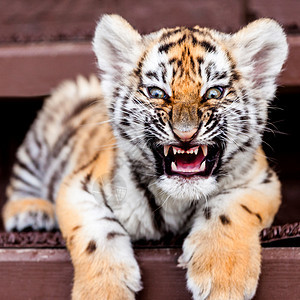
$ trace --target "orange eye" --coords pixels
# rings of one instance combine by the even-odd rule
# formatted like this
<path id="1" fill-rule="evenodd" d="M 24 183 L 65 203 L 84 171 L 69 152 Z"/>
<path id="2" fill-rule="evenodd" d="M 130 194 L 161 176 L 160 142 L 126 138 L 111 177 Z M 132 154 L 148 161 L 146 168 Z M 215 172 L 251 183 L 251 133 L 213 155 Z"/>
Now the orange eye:
<path id="1" fill-rule="evenodd" d="M 205 94 L 204 97 L 206 100 L 213 99 L 220 99 L 222 97 L 224 89 L 221 87 L 213 87 L 209 89 L 208 89 Z"/>

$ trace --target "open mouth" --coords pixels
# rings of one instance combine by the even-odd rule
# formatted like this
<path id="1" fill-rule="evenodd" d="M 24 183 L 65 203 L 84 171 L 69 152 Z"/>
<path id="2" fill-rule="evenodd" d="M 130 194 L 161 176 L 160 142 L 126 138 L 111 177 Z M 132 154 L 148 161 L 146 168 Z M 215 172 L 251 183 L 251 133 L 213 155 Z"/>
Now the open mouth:
<path id="1" fill-rule="evenodd" d="M 191 147 L 181 147 L 170 145 L 165 145 L 163 149 L 164 163 L 164 167 L 166 175 L 179 175 L 187 177 L 195 176 L 209 177 L 217 166 L 220 151 L 219 147 L 214 146 L 200 145 L 195 146 Z"/>

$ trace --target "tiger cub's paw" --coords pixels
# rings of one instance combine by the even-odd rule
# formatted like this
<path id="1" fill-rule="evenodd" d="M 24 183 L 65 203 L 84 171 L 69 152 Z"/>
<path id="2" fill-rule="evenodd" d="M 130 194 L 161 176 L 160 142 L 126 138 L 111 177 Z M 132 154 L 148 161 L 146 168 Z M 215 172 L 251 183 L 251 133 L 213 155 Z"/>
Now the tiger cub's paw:
<path id="1" fill-rule="evenodd" d="M 6 203 L 3 209 L 3 216 L 4 224 L 6 231 L 10 231 L 43 230 L 50 231 L 57 227 L 55 216 L 54 208 L 53 204 L 49 201 L 42 199 L 35 198 L 31 199 L 22 199 L 14 201 L 10 201 Z"/>
<path id="2" fill-rule="evenodd" d="M 188 289 L 192 292 L 194 300 L 244 300 L 252 299 L 256 291 L 260 270 L 260 244 L 251 247 L 239 247 L 239 245 L 233 249 L 225 249 L 224 245 L 219 248 L 213 247 L 206 247 L 202 245 L 193 249 L 188 246 L 189 241 L 186 241 L 184 247 L 184 253 L 179 259 L 179 266 L 187 268 L 187 283 Z"/>
<path id="3" fill-rule="evenodd" d="M 111 300 L 135 300 L 135 294 L 142 289 L 141 278 L 139 267 L 133 256 L 125 262 L 119 262 L 105 259 L 102 255 L 97 258 L 97 254 L 90 263 L 85 265 L 85 263 L 78 265 L 75 264 L 75 273 L 74 284 L 72 294 L 72 300 L 102 299 Z"/>

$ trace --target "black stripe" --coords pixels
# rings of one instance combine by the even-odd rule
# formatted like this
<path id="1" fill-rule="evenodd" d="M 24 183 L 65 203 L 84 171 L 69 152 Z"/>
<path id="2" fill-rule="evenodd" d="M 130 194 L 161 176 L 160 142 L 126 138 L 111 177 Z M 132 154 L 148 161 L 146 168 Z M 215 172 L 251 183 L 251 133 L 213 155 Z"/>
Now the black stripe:
<path id="1" fill-rule="evenodd" d="M 83 111 L 92 106 L 96 104 L 98 99 L 91 99 L 91 100 L 83 102 L 82 102 L 78 104 L 73 108 L 72 112 L 64 117 L 62 121 L 64 123 L 66 123 L 72 119 L 73 119 L 83 112 Z"/>
<path id="2" fill-rule="evenodd" d="M 158 81 L 159 81 L 159 78 L 156 72 L 153 71 L 149 71 L 144 75 L 151 79 L 154 78 Z"/>
<path id="3" fill-rule="evenodd" d="M 75 170 L 74 173 L 75 175 L 87 168 L 93 163 L 97 160 L 100 154 L 100 152 L 98 152 L 92 159 L 85 164 L 79 167 L 79 169 Z"/>
<path id="4" fill-rule="evenodd" d="M 43 146 L 37 135 L 36 129 L 36 125 L 32 131 L 32 136 L 33 134 L 34 143 L 39 147 L 37 148 L 42 149 L 42 145 Z"/>
<path id="5" fill-rule="evenodd" d="M 51 153 L 50 153 L 52 157 L 56 158 L 60 153 L 62 149 L 66 146 L 75 135 L 78 131 L 78 128 L 67 127 L 62 134 L 58 137 L 56 142 Z"/>
<path id="6" fill-rule="evenodd" d="M 260 214 L 259 213 L 255 213 L 250 210 L 246 205 L 242 204 L 241 205 L 241 206 L 244 210 L 250 214 L 252 214 L 256 216 L 259 220 L 261 222 L 262 222 L 262 218 Z"/>
<path id="7" fill-rule="evenodd" d="M 33 176 L 40 180 L 41 179 L 41 175 L 38 170 L 34 169 L 36 170 L 31 169 L 28 165 L 22 162 L 18 157 L 18 155 L 15 160 L 15 164 L 21 168 L 22 169 L 23 169 Z"/>
<path id="8" fill-rule="evenodd" d="M 174 58 L 176 57 L 173 58 L 169 60 L 169 64 L 175 64 L 173 63 L 177 62 L 178 58 Z"/>
<path id="9" fill-rule="evenodd" d="M 206 206 L 203 210 L 204 215 L 207 221 L 208 220 L 211 218 L 211 207 Z"/>
<path id="10" fill-rule="evenodd" d="M 160 63 L 159 65 L 162 69 L 161 72 L 161 76 L 164 83 L 166 83 L 166 79 L 167 71 L 166 67 L 164 63 Z"/>
<path id="11" fill-rule="evenodd" d="M 206 51 L 211 52 L 216 52 L 216 47 L 207 41 L 202 41 L 199 43 L 204 49 L 205 47 Z"/>
<path id="12" fill-rule="evenodd" d="M 217 72 L 216 75 L 216 79 L 218 80 L 225 79 L 223 78 L 227 77 L 227 72 L 225 71 L 221 73 Z"/>
<path id="13" fill-rule="evenodd" d="M 116 87 L 114 91 L 113 92 L 113 98 L 118 98 L 119 96 L 120 87 Z"/>
<path id="14" fill-rule="evenodd" d="M 122 108 L 125 104 L 126 106 L 126 104 L 131 96 L 132 92 L 130 90 L 128 91 L 127 92 L 123 97 L 122 100 Z"/>
<path id="15" fill-rule="evenodd" d="M 55 199 L 55 194 L 54 192 L 57 188 L 59 184 L 58 182 L 61 180 L 64 173 L 65 168 L 70 159 L 68 154 L 67 157 L 63 160 L 61 162 L 59 166 L 52 176 L 49 183 L 48 188 L 48 199 L 53 202 Z"/>
<path id="16" fill-rule="evenodd" d="M 207 74 L 207 78 L 208 80 L 212 80 L 213 78 L 213 72 L 216 68 L 216 67 L 215 63 L 211 62 L 206 66 L 205 70 Z"/>
<path id="17" fill-rule="evenodd" d="M 141 72 L 143 65 L 147 52 L 145 52 L 142 56 L 139 62 L 138 61 L 138 65 L 137 67 L 133 72 L 136 76 L 141 78 Z"/>
<path id="18" fill-rule="evenodd" d="M 110 113 L 113 114 L 115 110 L 115 104 L 113 103 L 111 103 L 109 107 L 110 108 L 108 108 Z"/>
<path id="19" fill-rule="evenodd" d="M 108 233 L 107 236 L 107 240 L 110 240 L 116 238 L 114 237 L 119 237 L 126 236 L 126 234 L 114 231 L 112 231 Z"/>
<path id="20" fill-rule="evenodd" d="M 230 225 L 231 223 L 231 221 L 228 216 L 227 216 L 223 214 L 219 216 L 220 220 L 223 225 Z"/>
<path id="21" fill-rule="evenodd" d="M 51 177 L 50 180 L 48 187 L 48 199 L 52 201 L 56 200 L 55 199 L 55 192 L 54 194 L 55 189 L 57 190 L 59 180 L 60 182 L 65 172 L 66 167 L 69 161 L 70 161 L 70 157 L 69 154 L 72 153 L 75 146 L 76 145 L 72 145 L 72 146 L 69 150 L 67 156 L 62 159 L 61 160 L 59 165 L 54 172 Z"/>
<path id="22" fill-rule="evenodd" d="M 202 76 L 201 71 L 201 65 L 203 64 L 204 60 L 201 58 L 199 57 L 196 59 L 198 63 L 198 75 L 201 76 Z"/>
<path id="23" fill-rule="evenodd" d="M 194 59 L 191 55 L 190 58 L 190 63 L 191 67 L 190 68 L 194 75 L 196 73 L 195 68 L 195 64 Z"/>
<path id="24" fill-rule="evenodd" d="M 122 118 L 119 124 L 126 127 L 130 126 L 130 124 L 127 118 Z"/>
<path id="25" fill-rule="evenodd" d="M 162 34 L 160 41 L 162 41 L 168 38 L 173 35 L 177 34 L 178 32 L 182 31 L 182 28 L 178 28 L 176 29 L 171 29 L 167 31 L 168 32 Z"/>
<path id="26" fill-rule="evenodd" d="M 260 214 L 259 213 L 255 213 L 255 216 L 260 220 L 258 221 L 262 222 L 262 218 Z"/>
<path id="27" fill-rule="evenodd" d="M 131 117 L 129 116 L 133 113 L 127 109 L 123 107 L 122 110 L 123 117 L 126 117 L 124 116 L 129 117 Z"/>
<path id="28" fill-rule="evenodd" d="M 203 58 L 197 57 L 196 59 L 200 67 L 201 63 L 202 65 L 204 61 Z"/>
<path id="29" fill-rule="evenodd" d="M 192 221 L 192 217 L 193 217 L 196 211 L 198 206 L 198 202 L 196 201 L 192 202 L 192 204 L 193 206 L 188 208 L 189 211 L 190 209 L 190 211 L 181 227 L 182 228 L 186 228 L 188 224 Z"/>
<path id="30" fill-rule="evenodd" d="M 153 120 L 153 125 L 164 134 L 167 136 L 168 136 L 167 132 L 164 129 L 165 124 L 161 125 L 157 119 L 153 119 L 152 122 Z M 152 128 L 150 123 L 144 122 L 144 127 L 147 134 L 149 133 L 151 136 L 152 131 L 151 128 Z"/>
<path id="31" fill-rule="evenodd" d="M 114 211 L 112 209 L 109 205 L 107 199 L 102 186 L 100 186 L 100 192 L 103 199 L 103 202 L 106 207 L 112 212 Z"/>
<path id="32" fill-rule="evenodd" d="M 160 46 L 158 50 L 160 53 L 166 52 L 166 54 L 169 50 L 171 48 L 177 45 L 173 42 L 169 42 L 171 43 L 165 44 Z"/>
<path id="33" fill-rule="evenodd" d="M 114 222 L 118 224 L 122 227 L 123 230 L 127 232 L 127 231 L 123 225 L 117 218 L 113 217 L 104 217 L 100 219 L 103 220 L 111 222 Z"/>
<path id="34" fill-rule="evenodd" d="M 119 128 L 117 128 L 121 136 L 122 137 L 127 140 L 131 140 L 131 138 L 124 129 L 125 128 L 123 128 L 119 126 L 117 127 Z"/>
<path id="35" fill-rule="evenodd" d="M 23 184 L 31 189 L 35 190 L 36 192 L 40 193 L 40 187 L 36 186 L 29 182 L 24 178 L 14 172 L 11 174 L 11 178 L 12 178 L 23 183 Z"/>
<path id="36" fill-rule="evenodd" d="M 96 242 L 93 240 L 91 240 L 88 244 L 86 250 L 87 253 L 90 254 L 94 252 L 97 248 Z"/>
<path id="37" fill-rule="evenodd" d="M 249 213 L 252 214 L 252 211 L 245 205 L 241 204 L 241 207 Z"/>
<path id="38" fill-rule="evenodd" d="M 218 120 L 214 119 L 215 120 L 209 119 L 210 120 L 206 123 L 204 127 L 205 127 L 205 130 L 204 134 L 207 134 L 214 130 L 216 129 L 214 128 L 216 128 L 218 124 Z M 211 123 L 212 120 L 213 122 L 210 126 L 206 126 L 210 123 Z"/>
<path id="39" fill-rule="evenodd" d="M 29 158 L 31 162 L 37 170 L 40 170 L 40 166 L 36 160 L 36 157 L 35 159 L 30 151 L 29 146 L 29 145 L 26 140 L 24 147 L 25 147 L 25 152 Z"/>
<path id="40" fill-rule="evenodd" d="M 88 193 L 90 193 L 88 186 L 90 182 L 91 178 L 91 172 L 89 172 L 81 181 L 82 189 Z"/>
<path id="41" fill-rule="evenodd" d="M 132 161 L 130 161 L 132 167 L 131 168 L 131 172 L 133 181 L 136 183 L 137 188 L 143 192 L 145 197 L 146 198 L 151 212 L 152 212 L 153 222 L 154 227 L 160 232 L 163 233 L 165 232 L 165 222 L 161 214 L 160 209 L 161 211 L 161 206 L 158 206 L 155 200 L 155 198 L 151 191 L 148 188 L 146 183 L 144 183 L 139 172 L 140 171 L 142 170 L 139 166 L 135 166 L 135 163 Z"/>
<path id="42" fill-rule="evenodd" d="M 231 78 L 230 80 L 233 81 L 238 81 L 240 78 L 240 76 L 237 71 L 233 70 L 232 69 Z"/>
<path id="43" fill-rule="evenodd" d="M 15 193 L 19 193 L 23 194 L 27 196 L 31 196 L 35 198 L 40 198 L 41 196 L 39 195 L 41 194 L 36 191 L 31 190 L 24 188 L 17 188 L 12 186 L 12 188 L 14 192 Z"/>
<path id="44" fill-rule="evenodd" d="M 271 169 L 268 169 L 266 175 L 266 176 L 261 183 L 263 184 L 267 184 L 270 183 L 273 176 L 273 171 L 272 173 Z"/>
<path id="45" fill-rule="evenodd" d="M 186 34 L 184 34 L 176 43 L 176 44 L 181 45 L 186 39 Z"/>

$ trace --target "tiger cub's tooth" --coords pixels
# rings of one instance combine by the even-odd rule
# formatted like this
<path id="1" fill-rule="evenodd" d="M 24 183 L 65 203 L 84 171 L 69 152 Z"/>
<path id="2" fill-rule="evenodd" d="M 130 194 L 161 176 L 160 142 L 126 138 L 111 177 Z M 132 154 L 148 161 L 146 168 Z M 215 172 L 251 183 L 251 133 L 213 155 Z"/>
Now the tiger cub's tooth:
<path id="1" fill-rule="evenodd" d="M 199 147 L 198 147 L 194 150 L 194 154 L 197 155 L 198 153 Z"/>
<path id="2" fill-rule="evenodd" d="M 165 145 L 164 148 L 164 156 L 167 156 L 169 151 L 170 146 Z"/>
<path id="3" fill-rule="evenodd" d="M 176 155 L 177 154 L 177 150 L 173 147 L 172 146 L 173 152 L 173 154 Z"/>
<path id="4" fill-rule="evenodd" d="M 208 153 L 207 146 L 208 145 L 203 145 L 201 146 L 202 150 L 204 156 L 207 156 L 207 151 Z"/>
<path id="5" fill-rule="evenodd" d="M 201 164 L 200 171 L 201 172 L 205 171 L 206 167 L 206 161 L 205 161 Z"/>
<path id="6" fill-rule="evenodd" d="M 177 167 L 174 161 L 173 163 L 172 161 L 171 166 L 171 170 L 173 171 L 177 171 Z"/>

